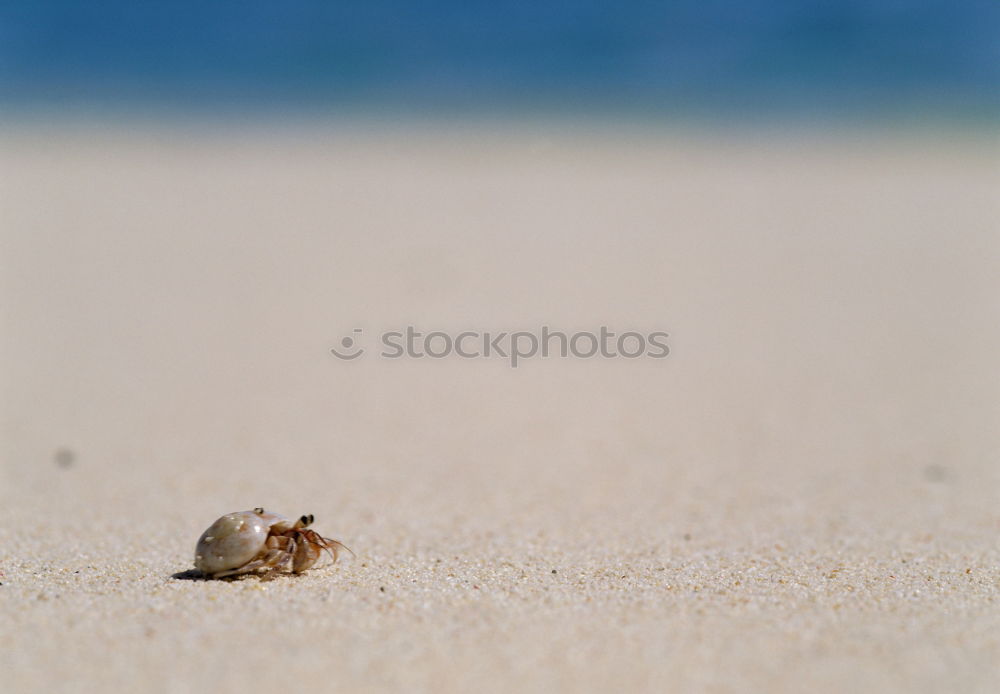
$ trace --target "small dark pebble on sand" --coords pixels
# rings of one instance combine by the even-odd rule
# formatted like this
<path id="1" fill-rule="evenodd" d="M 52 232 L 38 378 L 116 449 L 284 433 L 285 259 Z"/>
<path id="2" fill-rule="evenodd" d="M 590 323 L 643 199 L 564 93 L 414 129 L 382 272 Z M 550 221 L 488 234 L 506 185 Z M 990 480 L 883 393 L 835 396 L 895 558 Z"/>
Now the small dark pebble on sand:
<path id="1" fill-rule="evenodd" d="M 68 468 L 72 466 L 75 460 L 75 455 L 73 451 L 67 448 L 58 448 L 54 454 L 54 461 L 59 467 Z"/>

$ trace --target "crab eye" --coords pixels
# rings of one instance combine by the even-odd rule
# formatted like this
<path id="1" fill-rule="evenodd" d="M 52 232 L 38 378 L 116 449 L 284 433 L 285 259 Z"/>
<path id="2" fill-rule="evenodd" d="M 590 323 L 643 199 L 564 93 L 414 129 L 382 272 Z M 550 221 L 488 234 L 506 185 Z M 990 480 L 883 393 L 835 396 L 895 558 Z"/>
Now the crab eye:
<path id="1" fill-rule="evenodd" d="M 262 514 L 264 513 L 264 509 L 261 507 L 257 507 L 253 510 L 257 515 Z"/>

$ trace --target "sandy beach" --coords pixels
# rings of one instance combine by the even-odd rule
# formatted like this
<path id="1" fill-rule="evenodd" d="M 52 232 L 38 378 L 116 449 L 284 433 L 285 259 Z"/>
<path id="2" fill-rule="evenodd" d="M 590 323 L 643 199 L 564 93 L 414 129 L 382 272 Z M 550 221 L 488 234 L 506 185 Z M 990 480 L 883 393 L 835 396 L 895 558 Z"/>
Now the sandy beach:
<path id="1" fill-rule="evenodd" d="M 132 123 L 113 128 L 17 124 L 0 133 L 0 407 L 0 688 L 7 692 L 240 692 L 278 690 L 369 692 L 996 692 L 1000 688 L 1000 143 L 987 134 L 702 132 L 637 127 L 441 126 L 174 127 Z M 204 582 L 191 574 L 195 541 L 217 516 L 257 505 L 291 516 L 314 513 L 318 530 L 356 552 L 297 576 Z M 410 326 L 425 332 L 665 331 L 667 358 L 527 358 L 515 368 L 503 358 L 383 358 L 378 336 Z M 365 353 L 352 361 L 331 354 L 346 336 Z"/>

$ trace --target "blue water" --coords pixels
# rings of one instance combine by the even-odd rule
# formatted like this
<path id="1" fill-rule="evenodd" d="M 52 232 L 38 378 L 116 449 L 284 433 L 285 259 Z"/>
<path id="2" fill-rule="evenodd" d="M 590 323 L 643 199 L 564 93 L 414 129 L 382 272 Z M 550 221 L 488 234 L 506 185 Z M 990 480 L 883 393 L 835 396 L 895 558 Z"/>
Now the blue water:
<path id="1" fill-rule="evenodd" d="M 533 106 L 576 109 L 850 110 L 908 109 L 931 112 L 1000 113 L 1000 1 L 802 0 L 723 2 L 708 0 L 665 2 L 415 0 L 288 0 L 264 2 L 160 2 L 137 0 L 66 1 L 6 0 L 0 4 L 0 104 L 108 105 L 147 102 L 193 107 L 226 103 L 415 108 L 510 107 Z"/>

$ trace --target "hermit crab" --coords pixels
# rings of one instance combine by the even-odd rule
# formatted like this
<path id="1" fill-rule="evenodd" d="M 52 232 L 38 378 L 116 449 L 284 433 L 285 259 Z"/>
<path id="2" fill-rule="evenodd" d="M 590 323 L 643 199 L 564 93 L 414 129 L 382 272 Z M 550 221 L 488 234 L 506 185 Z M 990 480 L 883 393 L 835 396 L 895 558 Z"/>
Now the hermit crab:
<path id="1" fill-rule="evenodd" d="M 308 527 L 315 520 L 312 515 L 304 515 L 293 521 L 279 514 L 268 512 L 259 507 L 252 510 L 226 514 L 217 520 L 202 534 L 196 546 L 194 564 L 207 578 L 220 578 L 255 572 L 268 572 L 281 569 L 290 563 L 292 572 L 298 574 L 313 566 L 325 549 L 336 562 L 339 549 L 351 550 L 337 540 L 326 538 Z"/>

